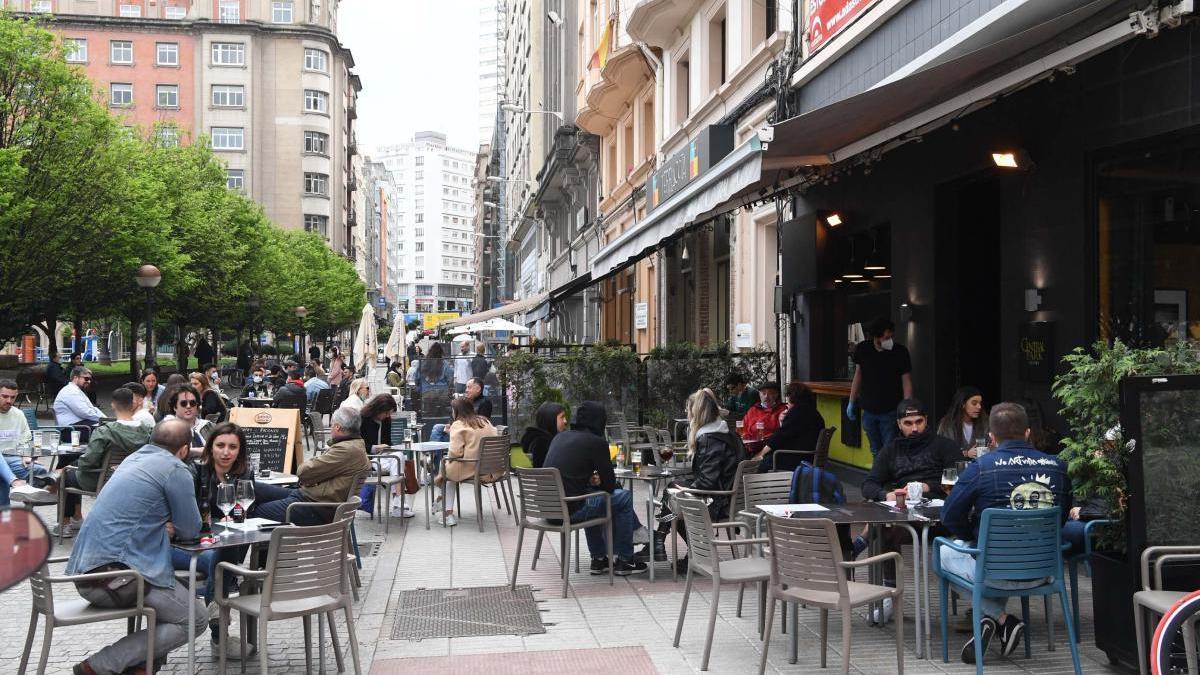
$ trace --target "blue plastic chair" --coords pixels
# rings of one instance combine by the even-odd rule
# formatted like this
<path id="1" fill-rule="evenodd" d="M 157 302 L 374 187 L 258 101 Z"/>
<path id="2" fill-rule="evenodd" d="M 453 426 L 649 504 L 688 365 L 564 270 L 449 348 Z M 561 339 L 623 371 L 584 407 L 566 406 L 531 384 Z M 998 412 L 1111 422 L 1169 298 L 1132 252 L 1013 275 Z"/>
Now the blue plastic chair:
<path id="1" fill-rule="evenodd" d="M 1118 520 L 1104 519 L 1087 521 L 1084 527 L 1084 551 L 1067 557 L 1067 566 L 1071 588 L 1071 601 L 1073 613 L 1074 624 L 1077 628 L 1074 636 L 1075 642 L 1079 642 L 1078 626 L 1080 626 L 1078 584 L 1078 566 L 1082 561 L 1090 577 L 1091 573 L 1089 561 L 1093 550 L 1091 536 L 1092 528 L 1102 525 L 1116 524 Z"/>
<path id="2" fill-rule="evenodd" d="M 31 431 L 37 430 L 39 427 L 35 410 L 31 409 L 22 409 L 27 421 L 29 427 Z"/>
<path id="3" fill-rule="evenodd" d="M 974 618 L 982 617 L 982 599 L 986 597 L 1003 598 L 1016 596 L 1021 598 L 1022 616 L 1026 626 L 1030 626 L 1029 597 L 1059 594 L 1068 634 L 1068 641 L 1076 675 L 1082 675 L 1076 640 L 1076 629 L 1067 605 L 1066 590 L 1063 578 L 1063 545 L 1061 539 L 1061 508 L 1026 510 L 987 508 L 982 513 L 977 546 L 973 548 L 958 544 L 944 537 L 935 538 L 932 558 L 935 572 L 940 580 L 941 631 L 943 646 L 943 662 L 949 662 L 948 601 L 951 585 L 971 595 Z M 1050 582 L 1026 589 L 1002 589 L 971 581 L 942 569 L 941 547 L 973 555 L 976 559 L 975 579 L 993 581 L 1034 582 L 1051 578 Z M 973 623 L 976 673 L 982 675 L 984 655 L 979 623 L 976 619 Z M 1031 642 L 1026 635 L 1025 644 L 1026 658 L 1031 658 Z"/>

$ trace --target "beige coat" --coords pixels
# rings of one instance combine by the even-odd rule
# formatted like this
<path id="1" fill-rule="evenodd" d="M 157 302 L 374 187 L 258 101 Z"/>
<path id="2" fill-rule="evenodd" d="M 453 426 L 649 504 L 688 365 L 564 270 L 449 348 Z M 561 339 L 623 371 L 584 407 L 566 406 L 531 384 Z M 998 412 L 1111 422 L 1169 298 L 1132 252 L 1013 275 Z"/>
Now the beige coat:
<path id="1" fill-rule="evenodd" d="M 308 500 L 319 502 L 341 502 L 346 501 L 355 476 L 363 471 L 372 468 L 366 453 L 364 441 L 359 437 L 343 439 L 329 446 L 326 452 L 303 463 L 296 472 L 301 485 L 301 491 Z"/>
<path id="2" fill-rule="evenodd" d="M 480 428 L 473 428 L 461 422 L 456 421 L 449 426 L 450 445 L 447 457 L 451 458 L 480 459 L 483 438 L 495 436 L 496 431 L 492 424 L 488 423 Z M 446 462 L 445 478 L 458 482 L 471 480 L 474 475 L 476 465 L 472 462 Z"/>

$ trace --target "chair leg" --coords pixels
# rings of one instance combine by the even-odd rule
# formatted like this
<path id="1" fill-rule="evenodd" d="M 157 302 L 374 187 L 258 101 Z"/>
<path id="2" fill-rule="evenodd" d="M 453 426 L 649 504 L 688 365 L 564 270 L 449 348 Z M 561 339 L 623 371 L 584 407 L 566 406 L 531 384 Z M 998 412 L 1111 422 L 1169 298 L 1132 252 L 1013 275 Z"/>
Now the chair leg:
<path id="1" fill-rule="evenodd" d="M 245 675 L 246 671 L 247 651 L 246 646 L 249 639 L 249 626 L 245 615 L 241 615 L 239 621 L 240 639 L 240 643 L 239 647 L 240 651 L 240 674 Z M 222 619 L 222 624 L 228 624 L 229 620 L 229 616 L 227 612 Z M 258 647 L 265 649 L 263 644 Z"/>
<path id="2" fill-rule="evenodd" d="M 743 601 L 745 586 L 744 582 L 739 584 L 737 601 L 735 617 L 741 618 L 742 614 Z"/>
<path id="3" fill-rule="evenodd" d="M 267 631 L 269 622 L 268 618 L 268 614 L 265 613 L 257 617 L 258 623 L 258 647 L 260 666 L 260 673 L 269 673 L 268 644 L 268 640 Z M 241 618 L 244 622 L 246 618 L 244 614 Z"/>
<path id="4" fill-rule="evenodd" d="M 482 533 L 484 531 L 483 520 L 483 507 L 482 488 L 478 479 L 476 479 L 474 488 L 477 513 L 477 518 L 479 531 Z"/>
<path id="5" fill-rule="evenodd" d="M 776 601 L 773 595 L 767 598 L 766 615 L 764 624 L 765 628 L 763 635 L 763 640 L 762 653 L 760 657 L 759 675 L 764 675 L 767 658 L 771 633 L 771 626 L 774 616 Z"/>
<path id="6" fill-rule="evenodd" d="M 976 675 L 983 675 L 983 663 L 984 655 L 982 641 L 980 621 L 979 618 L 983 616 L 982 607 L 978 589 L 972 595 L 972 619 L 971 623 L 973 632 L 976 667 Z M 1028 645 L 1028 636 L 1026 636 L 1025 641 Z"/>
<path id="7" fill-rule="evenodd" d="M 540 553 L 545 533 L 543 530 L 539 530 L 536 542 L 531 569 L 536 571 L 536 566 L 540 557 Z"/>
<path id="8" fill-rule="evenodd" d="M 350 531 L 351 539 L 355 556 L 355 566 L 356 570 L 362 568 L 362 564 L 355 529 L 352 521 L 350 527 Z M 357 577 L 357 571 L 356 573 L 356 579 Z"/>
<path id="9" fill-rule="evenodd" d="M 1045 620 L 1048 638 L 1048 651 L 1054 652 L 1055 648 L 1055 636 L 1053 620 L 1053 611 L 1050 595 L 1043 595 L 1043 599 Z"/>
<path id="10" fill-rule="evenodd" d="M 1070 651 L 1071 651 L 1075 675 L 1082 675 L 1081 667 L 1076 639 L 1071 638 L 1077 635 L 1078 626 L 1073 623 L 1071 615 L 1066 605 L 1065 592 L 1060 595 L 1060 600 L 1064 614 L 1064 621 L 1067 622 L 1067 630 L 1068 634 L 1067 639 Z M 1200 672 L 1196 670 L 1194 642 L 1189 663 L 1189 672 Z M 1194 637 L 1194 623 L 1191 628 Z"/>
<path id="11" fill-rule="evenodd" d="M 565 599 L 568 595 L 569 580 L 570 560 L 570 548 L 571 536 L 566 532 L 560 533 L 560 547 L 562 552 L 561 571 L 563 582 L 562 597 Z"/>
<path id="12" fill-rule="evenodd" d="M 38 669 L 38 675 L 44 675 L 47 666 L 54 625 L 54 621 L 52 617 L 46 617 L 43 640 L 40 659 Z"/>
<path id="13" fill-rule="evenodd" d="M 302 619 L 304 639 L 305 667 L 305 671 L 306 675 L 312 675 L 312 634 L 311 615 L 304 615 Z"/>
<path id="14" fill-rule="evenodd" d="M 678 648 L 679 646 L 683 626 L 689 599 L 692 588 L 693 580 L 692 572 L 690 566 L 686 576 L 684 594 L 677 623 L 677 628 L 674 639 L 673 647 Z"/>
<path id="15" fill-rule="evenodd" d="M 574 532 L 574 542 L 573 546 L 574 554 L 575 572 L 576 574 L 580 573 L 580 530 L 576 529 Z M 610 563 L 614 562 L 610 555 Z"/>
<path id="16" fill-rule="evenodd" d="M 344 672 L 344 665 L 339 638 L 336 630 L 334 613 L 331 611 L 325 615 L 329 629 L 331 642 L 333 646 L 333 650 L 338 673 Z"/>
<path id="17" fill-rule="evenodd" d="M 948 596 L 950 596 L 951 592 L 946 581 L 943 578 L 940 582 L 940 621 L 941 639 L 943 647 L 943 662 L 948 664 L 948 616 L 947 611 L 948 607 Z"/>
<path id="18" fill-rule="evenodd" d="M 842 675 L 849 675 L 850 655 L 852 633 L 851 612 L 849 606 L 844 606 L 841 611 L 842 625 L 842 648 L 843 660 Z M 792 628 L 798 633 L 795 626 Z"/>
<path id="19" fill-rule="evenodd" d="M 894 617 L 896 628 L 897 670 L 897 675 L 903 675 L 904 671 L 904 650 L 903 646 L 904 634 L 904 616 L 903 595 L 898 595 L 893 599 L 894 611 Z M 916 622 L 922 620 L 918 611 L 914 618 Z"/>
<path id="20" fill-rule="evenodd" d="M 38 614 L 36 610 L 32 610 L 27 635 L 18 670 L 18 675 L 25 675 L 38 622 Z"/>
<path id="21" fill-rule="evenodd" d="M 389 533 L 391 517 L 391 506 L 392 496 L 390 486 L 381 485 L 380 488 L 384 493 L 384 510 L 381 516 L 385 526 L 385 537 Z"/>
<path id="22" fill-rule="evenodd" d="M 765 620 L 767 581 L 760 581 L 758 585 L 758 626 L 760 638 L 761 639 L 767 624 Z"/>
<path id="23" fill-rule="evenodd" d="M 820 668 L 827 668 L 828 624 L 828 617 L 829 613 L 827 609 L 822 608 L 819 610 L 820 620 L 820 640 L 821 644 L 820 655 Z"/>
<path id="24" fill-rule="evenodd" d="M 1021 598 L 1022 612 L 1022 618 L 1026 627 L 1026 632 L 1031 628 L 1030 616 L 1030 600 L 1028 595 Z M 1027 659 L 1031 659 L 1031 637 L 1028 633 L 1023 640 Z"/>
<path id="25" fill-rule="evenodd" d="M 524 534 L 526 529 L 525 527 L 518 527 L 518 538 L 514 557 L 513 570 L 510 583 L 510 590 L 515 590 L 516 583 L 523 543 Z"/>
<path id="26" fill-rule="evenodd" d="M 705 647 L 702 658 L 700 671 L 707 671 L 718 609 L 720 590 L 720 580 L 718 576 L 713 576 L 713 585 L 712 596 L 706 633 Z"/>
<path id="27" fill-rule="evenodd" d="M 1078 644 L 1079 640 L 1078 632 L 1080 624 L 1079 613 L 1078 574 L 1078 564 L 1073 558 L 1068 564 L 1068 570 L 1071 589 L 1071 609 L 1075 630 L 1074 639 Z"/>
<path id="28" fill-rule="evenodd" d="M 219 642 L 218 671 L 219 675 L 226 675 L 227 662 L 226 651 L 226 647 L 228 644 L 228 624 L 227 620 L 229 612 L 227 608 L 221 606 L 218 620 L 219 624 Z M 242 662 L 244 663 L 244 646 L 245 642 L 243 638 L 241 641 L 243 652 Z M 244 623 L 243 625 L 243 635 L 244 633 Z"/>
<path id="29" fill-rule="evenodd" d="M 348 636 L 352 658 L 354 665 L 355 675 L 361 675 L 361 670 L 357 638 L 350 604 L 347 602 L 344 607 Z"/>
<path id="30" fill-rule="evenodd" d="M 1138 654 L 1139 675 L 1147 675 L 1147 662 L 1145 636 L 1145 616 L 1142 607 L 1135 598 L 1133 609 L 1134 614 L 1135 636 L 1137 644 Z"/>

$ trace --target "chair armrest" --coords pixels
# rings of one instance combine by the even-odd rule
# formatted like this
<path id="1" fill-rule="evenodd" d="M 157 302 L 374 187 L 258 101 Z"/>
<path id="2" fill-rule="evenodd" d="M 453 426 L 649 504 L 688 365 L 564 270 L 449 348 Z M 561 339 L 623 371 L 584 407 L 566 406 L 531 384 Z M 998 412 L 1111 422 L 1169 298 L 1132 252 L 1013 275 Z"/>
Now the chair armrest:
<path id="1" fill-rule="evenodd" d="M 56 557 L 50 558 L 46 560 L 46 564 L 51 564 L 64 563 L 69 561 L 69 556 L 62 556 L 60 557 Z"/>
<path id="2" fill-rule="evenodd" d="M 731 522 L 713 523 L 712 525 L 713 529 L 742 529 L 749 530 L 750 528 L 748 524 L 744 522 L 730 521 Z"/>
<path id="3" fill-rule="evenodd" d="M 844 569 L 848 569 L 867 566 L 883 562 L 891 559 L 895 565 L 895 575 L 896 589 L 897 593 L 902 593 L 904 589 L 904 577 L 903 570 L 904 564 L 903 557 L 897 552 L 893 551 L 876 555 L 863 559 L 848 561 L 844 561 L 839 565 Z"/>
<path id="4" fill-rule="evenodd" d="M 1092 551 L 1092 545 L 1091 536 L 1093 528 L 1103 525 L 1117 524 L 1120 521 L 1113 519 L 1097 519 L 1085 523 L 1084 528 L 1084 555 L 1089 558 Z"/>
<path id="5" fill-rule="evenodd" d="M 46 576 L 45 581 L 49 583 L 60 583 L 112 579 L 129 576 L 134 577 L 137 587 L 136 608 L 140 610 L 144 608 L 144 596 L 146 584 L 142 574 L 132 569 L 123 569 L 78 575 Z"/>
<path id="6" fill-rule="evenodd" d="M 443 461 L 448 463 L 449 462 L 479 463 L 479 458 L 472 459 L 466 458 L 457 458 L 446 456 Z"/>
<path id="7" fill-rule="evenodd" d="M 260 580 L 268 578 L 270 573 L 266 570 L 254 570 L 227 562 L 219 562 L 216 567 L 215 579 L 213 585 L 217 594 L 215 599 L 220 605 L 222 600 L 227 600 L 223 580 L 225 569 L 249 579 L 256 579 Z"/>
<path id="8" fill-rule="evenodd" d="M 711 543 L 732 546 L 752 545 L 763 544 L 769 544 L 770 542 L 769 538 L 726 539 L 718 539 L 714 538 Z"/>
<path id="9" fill-rule="evenodd" d="M 1158 589 L 1162 589 L 1162 569 L 1165 564 L 1171 562 L 1175 562 L 1196 561 L 1200 560 L 1200 554 L 1168 554 L 1160 557 L 1155 561 L 1154 578 L 1154 588 Z"/>
<path id="10" fill-rule="evenodd" d="M 565 497 L 563 501 L 570 502 L 583 501 L 594 496 L 601 496 L 608 501 L 611 501 L 611 494 L 603 491 L 597 491 L 571 497 Z"/>
<path id="11" fill-rule="evenodd" d="M 953 541 L 945 537 L 936 537 L 934 541 L 935 550 L 942 545 L 958 552 L 965 553 L 972 555 L 978 555 L 981 549 L 969 547 L 963 544 L 957 544 Z"/>
<path id="12" fill-rule="evenodd" d="M 705 490 L 690 488 L 680 488 L 678 493 L 683 493 L 708 496 L 732 496 L 735 491 L 733 490 Z"/>

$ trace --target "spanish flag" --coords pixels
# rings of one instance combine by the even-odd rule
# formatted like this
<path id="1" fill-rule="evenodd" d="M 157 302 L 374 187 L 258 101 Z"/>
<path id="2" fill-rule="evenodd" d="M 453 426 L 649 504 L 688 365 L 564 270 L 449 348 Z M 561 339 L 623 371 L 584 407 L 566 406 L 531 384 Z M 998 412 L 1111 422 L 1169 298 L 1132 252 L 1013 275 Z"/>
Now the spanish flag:
<path id="1" fill-rule="evenodd" d="M 615 23 L 611 18 L 607 23 L 604 31 L 602 34 L 596 50 L 593 54 L 589 65 L 589 69 L 603 69 L 606 63 L 611 50 L 612 34 Z"/>

